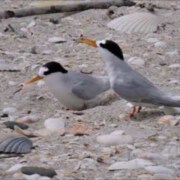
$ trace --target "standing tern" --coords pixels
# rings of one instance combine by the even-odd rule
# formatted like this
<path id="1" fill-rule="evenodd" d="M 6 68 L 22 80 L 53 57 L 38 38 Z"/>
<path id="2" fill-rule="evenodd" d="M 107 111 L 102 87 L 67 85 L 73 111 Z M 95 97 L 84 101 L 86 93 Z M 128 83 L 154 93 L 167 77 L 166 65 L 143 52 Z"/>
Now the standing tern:
<path id="1" fill-rule="evenodd" d="M 88 108 L 88 104 L 96 100 L 96 97 L 98 100 L 98 95 L 110 89 L 110 85 L 109 78 L 104 76 L 93 76 L 89 75 L 79 72 L 71 71 L 64 68 L 60 63 L 56 62 L 49 62 L 40 67 L 38 74 L 31 79 L 24 83 L 21 88 L 22 89 L 27 85 L 39 80 L 44 79 L 50 90 L 54 95 L 62 104 L 71 109 L 76 110 L 82 110 Z"/>
<path id="2" fill-rule="evenodd" d="M 133 105 L 132 111 L 129 115 L 131 118 L 136 113 L 140 111 L 142 106 L 147 107 L 155 107 L 160 106 L 172 108 L 170 107 L 180 107 L 180 96 L 174 96 L 169 94 L 162 91 L 156 87 L 147 79 L 142 75 L 130 67 L 124 60 L 123 53 L 121 49 L 118 44 L 113 41 L 109 40 L 95 41 L 81 36 L 78 42 L 87 44 L 94 47 L 97 47 L 105 63 L 107 72 L 109 77 L 111 87 L 119 96 L 132 103 Z"/>

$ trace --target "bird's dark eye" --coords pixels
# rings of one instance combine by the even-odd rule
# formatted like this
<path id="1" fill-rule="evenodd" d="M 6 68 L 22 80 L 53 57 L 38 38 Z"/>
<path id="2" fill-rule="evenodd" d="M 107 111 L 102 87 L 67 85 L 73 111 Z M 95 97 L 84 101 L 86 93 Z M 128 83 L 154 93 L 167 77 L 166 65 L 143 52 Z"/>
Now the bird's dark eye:
<path id="1" fill-rule="evenodd" d="M 101 43 L 99 45 L 103 48 L 105 48 L 105 44 Z"/>

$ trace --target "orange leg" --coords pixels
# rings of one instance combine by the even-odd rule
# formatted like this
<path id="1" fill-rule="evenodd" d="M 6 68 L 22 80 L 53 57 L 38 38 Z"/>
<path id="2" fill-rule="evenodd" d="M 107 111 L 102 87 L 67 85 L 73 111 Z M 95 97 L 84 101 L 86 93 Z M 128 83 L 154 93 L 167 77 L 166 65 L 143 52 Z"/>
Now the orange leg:
<path id="1" fill-rule="evenodd" d="M 131 112 L 129 114 L 129 118 L 131 118 L 135 116 L 135 114 L 136 114 L 140 112 L 142 108 L 141 106 L 133 106 Z"/>

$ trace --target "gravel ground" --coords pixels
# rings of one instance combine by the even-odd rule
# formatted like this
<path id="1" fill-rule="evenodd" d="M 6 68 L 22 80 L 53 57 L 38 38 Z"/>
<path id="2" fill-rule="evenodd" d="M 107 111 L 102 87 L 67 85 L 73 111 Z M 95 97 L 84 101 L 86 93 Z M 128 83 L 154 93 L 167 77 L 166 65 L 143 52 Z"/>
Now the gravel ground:
<path id="1" fill-rule="evenodd" d="M 29 154 L 22 157 L 6 158 L 1 159 L 0 164 L 0 174 L 3 179 L 21 179 L 25 178 L 20 172 L 9 173 L 5 173 L 8 169 L 16 164 L 23 163 L 29 165 L 34 165 L 53 168 L 59 174 L 52 179 L 146 179 L 158 179 L 158 177 L 170 179 L 180 178 L 179 170 L 180 168 L 180 142 L 179 125 L 175 126 L 171 126 L 167 124 L 159 124 L 158 119 L 164 115 L 162 111 L 146 109 L 134 119 L 130 121 L 125 121 L 118 116 L 124 114 L 130 110 L 126 102 L 117 97 L 116 99 L 104 106 L 99 106 L 89 109 L 83 111 L 83 116 L 76 115 L 70 110 L 65 110 L 63 106 L 53 96 L 48 90 L 47 86 L 35 84 L 21 92 L 11 97 L 12 93 L 16 90 L 18 85 L 32 76 L 37 72 L 39 65 L 52 60 L 60 62 L 67 68 L 79 71 L 84 68 L 86 70 L 92 70 L 94 74 L 106 74 L 103 62 L 97 50 L 82 44 L 77 44 L 72 40 L 82 34 L 95 39 L 111 39 L 117 42 L 122 48 L 126 58 L 135 57 L 143 58 L 144 65 L 138 65 L 133 67 L 162 89 L 176 93 L 180 92 L 180 67 L 170 68 L 169 66 L 173 64 L 180 64 L 179 52 L 180 44 L 180 10 L 175 11 L 174 10 L 158 10 L 160 14 L 172 13 L 171 22 L 166 25 L 165 29 L 155 33 L 145 34 L 123 34 L 110 29 L 105 25 L 111 20 L 107 14 L 107 10 L 88 10 L 65 17 L 61 14 L 16 18 L 1 20 L 0 33 L 0 65 L 1 69 L 0 73 L 1 79 L 0 87 L 1 99 L 0 107 L 1 113 L 5 107 L 13 107 L 18 110 L 13 116 L 17 118 L 30 114 L 37 117 L 40 120 L 30 125 L 30 129 L 35 130 L 44 128 L 44 120 L 53 117 L 61 117 L 66 119 L 66 126 L 69 127 L 78 122 L 81 121 L 90 127 L 95 127 L 89 136 L 79 136 L 69 135 L 61 136 L 56 133 L 43 137 L 33 138 L 33 143 L 38 146 Z M 133 138 L 133 143 L 106 147 L 95 140 L 99 135 L 108 134 L 117 130 L 122 130 L 128 135 Z M 130 169 L 126 168 L 119 170 L 112 171 L 108 170 L 109 166 L 116 162 L 129 161 L 137 158 L 152 162 L 153 166 L 156 166 L 156 172 L 151 171 L 145 167 Z M 1 9 L 16 8 L 29 5 L 29 1 L 20 1 L 7 0 L 0 2 Z M 52 37 L 62 37 L 68 42 L 60 44 L 51 43 L 47 40 Z M 165 43 L 163 47 L 155 47 L 153 43 L 148 42 L 149 38 L 154 38 Z M 1 129 L 0 136 L 11 134 L 12 130 L 7 129 L 1 122 L 0 126 Z M 132 8 L 122 7 L 117 10 L 117 13 L 132 10 Z M 168 168 L 168 170 L 159 171 L 157 165 Z M 57 24 L 53 24 L 49 19 L 55 19 L 60 22 Z M 2 71 L 3 64 L 8 64 L 6 71 Z M 20 71 L 14 72 L 10 72 L 15 66 Z M 14 28 L 15 32 L 13 32 L 7 27 L 10 25 Z M 0 120 L 2 122 L 9 120 L 9 116 Z M 108 157 L 104 159 L 104 151 Z M 177 53 L 168 53 L 176 51 L 177 49 Z M 28 25 L 33 26 L 28 29 Z"/>

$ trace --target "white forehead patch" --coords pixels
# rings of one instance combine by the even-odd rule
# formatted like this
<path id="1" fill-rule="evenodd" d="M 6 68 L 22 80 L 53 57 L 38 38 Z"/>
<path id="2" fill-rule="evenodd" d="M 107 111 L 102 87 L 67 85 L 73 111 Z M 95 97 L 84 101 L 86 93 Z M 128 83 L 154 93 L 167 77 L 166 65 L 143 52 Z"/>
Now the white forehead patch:
<path id="1" fill-rule="evenodd" d="M 44 73 L 48 71 L 48 68 L 45 67 L 41 67 L 39 70 L 39 71 L 38 75 L 42 77 L 44 76 Z"/>
<path id="2" fill-rule="evenodd" d="M 99 48 L 100 46 L 100 44 L 106 44 L 106 40 L 99 40 L 101 41 L 97 41 L 96 43 Z"/>

